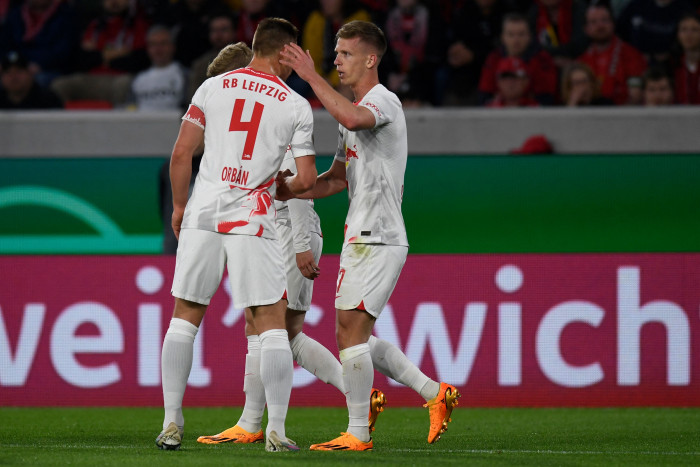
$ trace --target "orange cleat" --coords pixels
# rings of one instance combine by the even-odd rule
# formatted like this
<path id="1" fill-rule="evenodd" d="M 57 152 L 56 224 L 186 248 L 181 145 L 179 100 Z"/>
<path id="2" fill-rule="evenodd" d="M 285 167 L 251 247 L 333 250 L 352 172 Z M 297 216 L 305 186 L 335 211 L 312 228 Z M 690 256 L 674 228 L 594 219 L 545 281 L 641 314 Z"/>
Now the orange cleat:
<path id="1" fill-rule="evenodd" d="M 381 412 L 384 411 L 384 406 L 386 403 L 386 399 L 384 394 L 380 390 L 373 388 L 371 392 L 370 399 L 370 408 L 368 421 L 369 427 L 369 432 L 372 433 L 375 429 L 376 420 Z"/>
<path id="2" fill-rule="evenodd" d="M 458 405 L 458 398 L 461 396 L 457 388 L 441 381 L 439 391 L 437 396 L 426 403 L 424 406 L 429 408 L 430 426 L 428 437 L 428 443 L 433 443 L 441 438 L 439 436 L 447 430 L 447 425 L 451 420 L 450 416 L 454 407 Z"/>
<path id="3" fill-rule="evenodd" d="M 342 432 L 339 437 L 325 443 L 315 444 L 310 446 L 310 450 L 323 451 L 368 451 L 373 449 L 373 442 L 371 438 L 369 442 L 363 442 L 350 433 Z"/>
<path id="4" fill-rule="evenodd" d="M 238 444 L 262 443 L 264 439 L 262 430 L 255 433 L 250 433 L 237 425 L 216 435 L 206 436 L 201 436 L 197 438 L 197 442 L 205 444 L 240 443 Z"/>

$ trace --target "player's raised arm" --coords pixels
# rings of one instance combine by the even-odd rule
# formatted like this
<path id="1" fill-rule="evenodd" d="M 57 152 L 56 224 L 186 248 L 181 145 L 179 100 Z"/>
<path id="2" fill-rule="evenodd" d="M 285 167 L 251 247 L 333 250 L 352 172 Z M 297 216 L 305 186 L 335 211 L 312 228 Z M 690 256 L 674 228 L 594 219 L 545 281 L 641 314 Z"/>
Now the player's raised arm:
<path id="1" fill-rule="evenodd" d="M 282 50 L 280 63 L 291 67 L 303 79 L 311 86 L 316 96 L 331 115 L 342 125 L 349 130 L 353 131 L 375 127 L 375 118 L 371 111 L 363 107 L 356 106 L 332 87 L 327 81 L 316 72 L 313 60 L 309 52 L 304 50 L 296 44 L 290 43 Z M 351 51 L 336 48 L 338 55 L 348 55 Z M 377 57 L 366 59 L 376 61 Z"/>
<path id="2" fill-rule="evenodd" d="M 192 157 L 203 146 L 204 136 L 204 130 L 195 124 L 185 120 L 181 123 L 181 127 L 177 139 L 174 145 L 170 163 L 170 175 L 173 197 L 173 213 L 171 222 L 175 235 L 179 240 L 180 227 L 183 219 L 185 207 L 187 203 L 190 182 L 192 171 Z"/>

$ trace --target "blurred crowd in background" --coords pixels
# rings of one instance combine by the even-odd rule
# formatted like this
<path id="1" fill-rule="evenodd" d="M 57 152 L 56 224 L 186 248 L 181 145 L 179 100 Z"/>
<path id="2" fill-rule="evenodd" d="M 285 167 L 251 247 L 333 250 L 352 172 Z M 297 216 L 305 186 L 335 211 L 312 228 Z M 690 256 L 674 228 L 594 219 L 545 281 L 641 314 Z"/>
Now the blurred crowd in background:
<path id="1" fill-rule="evenodd" d="M 206 67 L 221 48 L 236 41 L 251 44 L 256 25 L 267 16 L 288 18 L 300 29 L 300 46 L 310 51 L 318 71 L 342 93 L 348 95 L 335 72 L 334 36 L 342 24 L 354 20 L 371 20 L 383 28 L 390 46 L 380 65 L 381 82 L 400 97 L 405 107 L 484 106 L 488 107 L 700 104 L 700 0 L 435 0 L 0 0 L 0 109 L 87 108 L 150 110 L 183 109 L 206 76 Z M 287 83 L 318 108 L 319 103 L 306 83 L 293 75 Z"/>

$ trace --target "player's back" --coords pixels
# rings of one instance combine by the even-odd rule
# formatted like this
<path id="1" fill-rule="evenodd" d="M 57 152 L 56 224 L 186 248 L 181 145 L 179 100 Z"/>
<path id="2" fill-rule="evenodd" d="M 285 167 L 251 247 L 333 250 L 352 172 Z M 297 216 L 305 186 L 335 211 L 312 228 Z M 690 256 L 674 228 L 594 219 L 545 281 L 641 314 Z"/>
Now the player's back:
<path id="1" fill-rule="evenodd" d="M 205 151 L 192 195 L 186 210 L 183 228 L 196 228 L 221 232 L 274 237 L 274 208 L 272 204 L 275 193 L 274 178 L 281 164 L 287 146 L 299 139 L 299 132 L 311 134 L 313 126 L 311 112 L 307 102 L 289 88 L 279 77 L 247 68 L 208 79 L 196 92 L 189 110 L 184 118 L 204 128 Z"/>

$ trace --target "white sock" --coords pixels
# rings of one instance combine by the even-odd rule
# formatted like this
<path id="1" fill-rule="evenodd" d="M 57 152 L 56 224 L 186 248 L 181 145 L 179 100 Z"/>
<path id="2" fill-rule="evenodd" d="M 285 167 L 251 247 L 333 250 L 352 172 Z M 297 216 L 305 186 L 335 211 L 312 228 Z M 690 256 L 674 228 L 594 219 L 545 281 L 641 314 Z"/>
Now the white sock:
<path id="1" fill-rule="evenodd" d="M 285 422 L 291 392 L 293 377 L 293 361 L 292 354 L 289 344 L 287 331 L 283 329 L 273 329 L 260 334 L 261 349 L 260 366 L 261 378 L 265 389 L 268 411 L 268 423 L 266 429 L 266 437 L 271 431 L 275 431 L 282 439 L 286 439 Z"/>
<path id="2" fill-rule="evenodd" d="M 261 345 L 259 335 L 252 335 L 247 337 L 248 341 L 245 365 L 244 383 L 245 403 L 242 414 L 236 424 L 248 432 L 253 433 L 260 431 L 266 402 L 265 395 L 265 389 L 260 374 L 260 365 Z"/>
<path id="3" fill-rule="evenodd" d="M 349 418 L 348 432 L 364 442 L 368 442 L 370 438 L 368 424 L 368 416 L 370 404 L 369 396 L 372 388 L 374 372 L 369 345 L 365 343 L 350 347 L 340 351 L 340 359 L 343 370 L 343 379 L 346 390 L 346 400 L 348 408 Z"/>
<path id="4" fill-rule="evenodd" d="M 294 360 L 302 367 L 314 375 L 325 383 L 329 383 L 336 387 L 344 394 L 345 392 L 344 388 L 342 367 L 333 354 L 324 346 L 315 340 L 300 332 L 290 342 L 292 352 Z"/>
<path id="5" fill-rule="evenodd" d="M 198 330 L 196 326 L 185 320 L 177 318 L 172 318 L 163 342 L 161 359 L 162 384 L 165 416 L 164 414 L 163 430 L 173 421 L 180 429 L 184 429 L 184 418 L 182 412 L 182 402 L 191 368 L 193 356 L 193 344 Z"/>
<path id="6" fill-rule="evenodd" d="M 391 343 L 385 340 L 377 338 L 372 334 L 368 342 L 374 367 L 381 373 L 410 388 L 419 393 L 427 401 L 437 396 L 440 387 L 439 383 L 434 381 L 429 378 L 412 362 L 407 357 L 400 349 Z"/>

